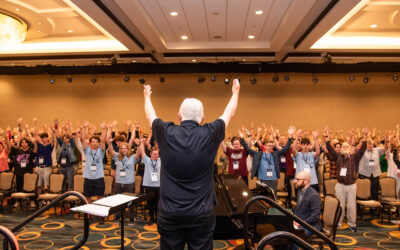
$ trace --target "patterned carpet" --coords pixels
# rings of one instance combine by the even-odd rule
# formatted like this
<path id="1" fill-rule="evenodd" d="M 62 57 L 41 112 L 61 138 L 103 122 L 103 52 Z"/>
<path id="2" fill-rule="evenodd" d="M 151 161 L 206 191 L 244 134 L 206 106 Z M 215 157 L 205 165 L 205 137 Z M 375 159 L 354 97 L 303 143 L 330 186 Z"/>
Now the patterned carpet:
<path id="1" fill-rule="evenodd" d="M 70 213 L 62 215 L 54 215 L 54 209 L 36 219 L 16 233 L 21 249 L 67 249 L 78 242 L 81 239 L 83 231 L 83 220 L 78 218 L 77 214 Z M 358 224 L 358 232 L 354 233 L 349 230 L 345 224 L 342 228 L 338 230 L 336 243 L 340 249 L 400 249 L 400 235 L 399 226 L 385 221 L 381 224 L 380 220 L 375 219 L 373 220 L 368 220 Z M 125 225 L 125 249 L 159 249 L 159 235 L 155 224 L 149 226 L 140 214 L 134 225 Z M 102 225 L 96 220 L 91 224 L 89 238 L 83 249 L 118 249 L 120 241 L 120 232 L 119 225 L 113 221 L 112 215 L 109 220 Z M 18 223 L 21 219 L 26 217 L 25 213 L 20 210 L 16 210 L 11 214 L 7 211 L 2 215 L 0 215 L 0 224 L 9 228 Z M 243 240 L 227 240 L 226 241 L 218 240 L 214 241 L 214 249 L 232 249 L 236 246 L 242 244 Z"/>

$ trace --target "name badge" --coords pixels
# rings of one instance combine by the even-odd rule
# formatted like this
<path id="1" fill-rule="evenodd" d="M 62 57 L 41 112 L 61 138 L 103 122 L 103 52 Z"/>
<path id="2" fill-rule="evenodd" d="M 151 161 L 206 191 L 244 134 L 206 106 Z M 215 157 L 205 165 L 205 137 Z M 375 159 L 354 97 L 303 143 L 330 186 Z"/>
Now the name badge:
<path id="1" fill-rule="evenodd" d="M 271 170 L 267 170 L 267 177 L 273 177 L 273 171 Z"/>
<path id="2" fill-rule="evenodd" d="M 344 176 L 345 177 L 347 173 L 347 168 L 341 168 L 340 172 L 340 176 Z"/>
<path id="3" fill-rule="evenodd" d="M 310 173 L 310 165 L 304 165 L 304 171 L 308 173 Z"/>
<path id="4" fill-rule="evenodd" d="M 21 164 L 21 168 L 26 168 L 27 164 L 28 163 L 24 160 L 22 160 L 20 166 Z"/>
<path id="5" fill-rule="evenodd" d="M 67 161 L 68 160 L 64 157 L 61 158 L 61 163 L 62 165 L 66 165 Z"/>
<path id="6" fill-rule="evenodd" d="M 8 157 L 8 163 L 12 162 L 11 161 L 10 157 L 9 159 Z"/>
<path id="7" fill-rule="evenodd" d="M 39 157 L 38 161 L 39 165 L 43 165 L 44 161 L 44 157 Z"/>
<path id="8" fill-rule="evenodd" d="M 374 166 L 375 165 L 374 160 L 369 160 L 369 166 Z"/>
<path id="9" fill-rule="evenodd" d="M 126 175 L 126 174 L 125 170 L 121 170 L 120 173 L 120 177 L 125 177 Z"/>
<path id="10" fill-rule="evenodd" d="M 91 171 L 96 171 L 97 170 L 97 166 L 94 164 L 92 164 L 90 168 Z"/>
<path id="11" fill-rule="evenodd" d="M 294 169 L 296 169 L 297 164 L 295 162 L 293 163 Z"/>
<path id="12" fill-rule="evenodd" d="M 153 173 L 152 171 L 151 176 L 151 182 L 157 182 L 158 180 L 158 174 L 157 173 Z"/>
<path id="13" fill-rule="evenodd" d="M 282 163 L 286 163 L 286 157 L 285 156 L 281 156 L 280 161 Z"/>
<path id="14" fill-rule="evenodd" d="M 233 164 L 233 168 L 234 170 L 238 170 L 239 168 L 239 162 L 238 161 L 234 161 Z"/>

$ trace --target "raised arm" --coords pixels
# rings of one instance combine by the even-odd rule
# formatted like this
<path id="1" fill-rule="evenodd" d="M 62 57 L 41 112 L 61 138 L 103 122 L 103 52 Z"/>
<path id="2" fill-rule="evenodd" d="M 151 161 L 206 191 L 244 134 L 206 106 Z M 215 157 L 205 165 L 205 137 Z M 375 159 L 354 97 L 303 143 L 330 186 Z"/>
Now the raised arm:
<path id="1" fill-rule="evenodd" d="M 113 148 L 112 141 L 113 143 L 113 139 L 112 137 L 108 137 L 107 140 L 108 146 L 108 150 L 112 158 L 115 157 L 116 153 Z"/>
<path id="2" fill-rule="evenodd" d="M 240 88 L 240 84 L 238 79 L 234 79 L 233 82 L 232 90 L 232 94 L 231 98 L 226 107 L 224 111 L 224 112 L 220 118 L 221 119 L 225 122 L 225 128 L 228 127 L 229 124 L 231 120 L 235 113 L 237 107 L 239 95 Z"/>
<path id="3" fill-rule="evenodd" d="M 100 138 L 100 142 L 101 148 L 104 152 L 105 148 L 107 131 L 107 127 L 105 123 L 106 122 L 102 122 L 100 125 L 100 126 L 102 130 Z"/>
<path id="4" fill-rule="evenodd" d="M 156 113 L 152 104 L 151 99 L 151 93 L 152 95 L 151 86 L 149 85 L 144 85 L 144 106 L 146 118 L 151 126 L 152 126 L 154 120 L 157 118 Z"/>
<path id="5" fill-rule="evenodd" d="M 83 149 L 86 150 L 87 146 L 88 146 L 86 140 L 86 132 L 88 125 L 88 121 L 84 121 L 83 123 L 81 132 L 82 142 Z"/>
<path id="6" fill-rule="evenodd" d="M 315 151 L 314 155 L 317 159 L 319 157 L 320 153 L 320 148 L 318 139 L 319 133 L 317 130 L 315 131 L 313 131 L 312 134 L 314 138 L 314 143 Z"/>
<path id="7" fill-rule="evenodd" d="M 131 135 L 130 139 L 128 143 L 129 148 L 129 152 L 131 150 L 135 139 L 135 131 L 136 125 L 133 123 L 131 126 Z"/>

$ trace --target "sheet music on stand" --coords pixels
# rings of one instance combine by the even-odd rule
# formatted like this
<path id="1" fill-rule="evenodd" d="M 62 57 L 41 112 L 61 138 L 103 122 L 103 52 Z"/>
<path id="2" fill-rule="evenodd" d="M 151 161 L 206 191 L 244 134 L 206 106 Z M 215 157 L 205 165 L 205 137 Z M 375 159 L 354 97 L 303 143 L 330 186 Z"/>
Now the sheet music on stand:
<path id="1" fill-rule="evenodd" d="M 130 206 L 129 205 L 128 203 L 138 198 L 139 197 L 120 194 L 117 194 L 112 196 L 106 197 L 96 201 L 91 204 L 88 204 L 72 208 L 70 209 L 73 211 L 86 213 L 98 216 L 105 217 L 122 209 L 118 207 L 124 205 Z"/>

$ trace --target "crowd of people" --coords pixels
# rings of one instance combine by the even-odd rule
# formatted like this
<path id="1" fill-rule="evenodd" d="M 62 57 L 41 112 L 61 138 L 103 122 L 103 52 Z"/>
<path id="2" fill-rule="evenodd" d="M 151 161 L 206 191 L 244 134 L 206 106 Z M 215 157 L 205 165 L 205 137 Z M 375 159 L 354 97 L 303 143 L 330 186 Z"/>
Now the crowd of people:
<path id="1" fill-rule="evenodd" d="M 307 176 L 311 187 L 318 193 L 323 194 L 323 181 L 327 179 L 338 179 L 335 189 L 336 195 L 340 201 L 343 211 L 339 223 L 340 227 L 345 215 L 351 231 L 357 232 L 356 221 L 356 184 L 357 178 L 363 179 L 368 178 L 371 182 L 371 200 L 378 200 L 379 188 L 379 178 L 382 174 L 393 177 L 397 180 L 396 192 L 398 193 L 400 176 L 398 172 L 399 164 L 397 152 L 400 130 L 399 125 L 393 130 L 378 131 L 374 129 L 349 129 L 346 134 L 341 130 L 336 130 L 326 127 L 322 129 L 323 133 L 321 137 L 319 131 L 297 130 L 293 127 L 289 127 L 287 133 L 281 135 L 279 130 L 273 127 L 263 125 L 256 128 L 253 124 L 250 129 L 243 127 L 238 130 L 237 136 L 232 136 L 227 133 L 226 140 L 220 145 L 228 161 L 220 160 L 225 163 L 226 173 L 240 175 L 247 184 L 249 173 L 251 178 L 256 178 L 277 193 L 277 183 L 281 173 L 284 173 L 286 189 L 289 193 L 289 201 L 292 196 L 290 180 L 296 182 L 305 178 L 297 178 L 298 175 Z"/>
<path id="2" fill-rule="evenodd" d="M 139 123 L 126 122 L 124 128 L 119 131 L 117 120 L 110 123 L 101 122 L 100 131 L 96 131 L 96 126 L 87 121 L 79 122 L 73 130 L 70 120 L 60 124 L 56 118 L 51 125 L 45 124 L 39 128 L 36 118 L 31 125 L 19 118 L 17 128 L 11 129 L 9 125 L 6 130 L 0 129 L 0 134 L 3 135 L 0 144 L 0 172 L 7 171 L 13 172 L 15 176 L 16 192 L 23 192 L 24 178 L 25 173 L 37 173 L 38 178 L 36 191 L 38 195 L 49 190 L 49 180 L 54 168 L 57 167 L 58 172 L 64 175 L 65 179 L 63 191 L 73 190 L 74 184 L 74 175 L 81 164 L 83 170 L 84 184 L 84 194 L 90 203 L 92 197 L 102 198 L 105 190 L 104 171 L 106 164 L 111 164 L 111 174 L 114 178 L 113 190 L 115 194 L 126 192 L 135 193 L 135 175 L 142 175 L 142 192 L 146 193 L 153 192 L 157 194 L 160 184 L 160 174 L 161 164 L 157 144 L 151 136 L 151 129 L 145 131 L 141 128 Z M 155 198 L 149 201 L 150 218 L 149 223 L 154 223 L 156 219 L 156 209 L 159 196 L 155 194 Z M 130 219 L 133 223 L 133 209 L 131 209 Z"/>

